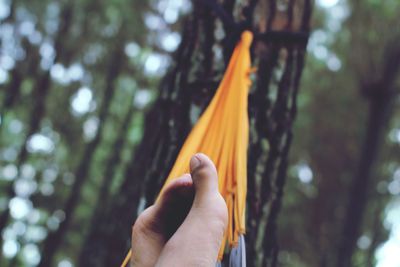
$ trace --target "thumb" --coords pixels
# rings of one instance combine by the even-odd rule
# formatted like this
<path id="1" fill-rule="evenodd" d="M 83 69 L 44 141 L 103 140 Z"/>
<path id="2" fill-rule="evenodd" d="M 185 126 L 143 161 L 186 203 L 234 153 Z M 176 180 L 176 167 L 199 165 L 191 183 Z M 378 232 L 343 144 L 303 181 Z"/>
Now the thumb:
<path id="1" fill-rule="evenodd" d="M 196 194 L 196 198 L 204 196 L 211 194 L 215 194 L 216 191 L 218 191 L 218 177 L 216 168 L 213 162 L 205 155 L 200 153 L 194 155 L 191 159 L 190 164 L 190 169 L 193 182 Z"/>

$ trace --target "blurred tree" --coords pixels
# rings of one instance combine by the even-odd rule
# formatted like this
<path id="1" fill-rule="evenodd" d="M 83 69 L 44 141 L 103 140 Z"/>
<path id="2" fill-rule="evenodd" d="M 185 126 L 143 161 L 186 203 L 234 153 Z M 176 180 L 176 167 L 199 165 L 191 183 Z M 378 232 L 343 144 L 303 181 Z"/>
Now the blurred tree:
<path id="1" fill-rule="evenodd" d="M 113 42 L 114 27 L 107 19 L 121 20 L 115 12 L 117 5 L 128 5 L 118 1 L 109 4 L 103 13 L 100 3 L 91 1 L 67 2 L 42 1 L 37 3 L 26 3 L 13 1 L 8 18 L 3 21 L 2 28 L 14 32 L 11 36 L 6 35 L 7 31 L 2 31 L 2 51 L 7 52 L 8 60 L 15 60 L 15 67 L 11 69 L 6 91 L 1 90 L 3 104 L 0 108 L 2 161 L 9 170 L 16 168 L 17 172 L 10 181 L 1 174 L 2 201 L 11 203 L 2 207 L 2 233 L 13 233 L 13 224 L 27 227 L 26 233 L 16 239 L 8 234 L 2 251 L 8 252 L 9 244 L 21 245 L 21 252 L 14 256 L 9 266 L 24 264 L 32 265 L 24 255 L 23 247 L 28 246 L 34 253 L 38 251 L 28 234 L 48 228 L 50 234 L 44 243 L 45 265 L 50 263 L 66 232 L 74 229 L 75 222 L 71 223 L 75 210 L 79 207 L 86 206 L 79 203 L 86 180 L 90 177 L 89 167 L 97 163 L 94 151 L 105 151 L 101 138 L 87 137 L 87 125 L 91 124 L 91 133 L 97 120 L 94 116 L 84 116 L 82 121 L 80 113 L 86 113 L 90 110 L 82 110 L 82 102 L 92 97 L 92 86 L 103 86 L 96 77 L 102 76 L 107 62 L 97 60 L 110 43 L 113 47 L 118 44 L 117 55 L 110 63 L 120 60 L 127 61 L 126 46 L 127 38 L 131 39 L 132 35 L 141 36 L 135 39 L 141 43 L 143 26 L 132 30 L 123 29 L 126 38 L 119 38 L 118 42 Z M 110 64 L 108 76 L 113 78 L 105 85 L 107 89 L 102 101 L 111 105 L 111 96 L 116 90 L 117 85 L 110 84 L 116 82 L 122 90 L 121 81 L 116 79 L 122 74 L 119 64 Z M 112 110 L 103 104 L 100 116 L 112 115 L 117 118 L 121 115 L 114 104 Z M 14 139 L 10 124 L 19 125 L 25 118 L 27 127 Z M 29 183 L 28 193 L 22 193 L 21 184 L 27 183 L 26 169 L 34 168 Z M 73 177 L 68 171 L 72 168 L 76 168 L 76 179 L 69 195 L 65 195 Z M 151 82 L 145 77 L 138 78 L 140 86 L 150 86 L 158 80 L 153 77 Z M 31 209 L 28 217 L 14 217 L 22 209 Z M 134 63 L 124 66 L 124 72 L 128 74 L 137 63 L 136 59 Z M 132 101 L 122 101 L 118 96 L 120 107 L 132 106 Z M 15 51 L 20 51 L 27 61 L 14 57 Z M 135 85 L 132 81 L 125 80 L 130 83 L 128 93 L 132 95 Z M 70 155 L 84 153 L 80 162 Z M 139 25 L 137 17 L 129 18 L 133 24 Z M 138 111 L 146 105 L 146 99 L 139 108 L 129 109 Z M 15 156 L 8 157 L 17 147 L 19 151 Z M 53 143 L 58 143 L 56 153 L 52 149 Z M 78 239 L 73 241 L 73 246 L 83 241 Z M 47 236 L 47 231 L 41 234 L 40 240 Z M 39 217 L 31 222 L 32 213 Z M 53 185 L 57 187 L 57 194 L 53 194 Z M 85 92 L 86 99 L 82 100 L 81 92 Z M 144 5 L 136 5 L 138 12 Z M 125 143 L 129 147 L 132 136 Z M 92 100 L 90 113 L 94 113 Z M 105 132 L 111 132 L 108 124 Z M 8 220 L 11 211 L 13 220 Z M 91 139 L 87 146 L 85 139 Z M 59 205 L 65 201 L 65 208 Z M 79 107 L 74 104 L 79 99 Z M 125 17 L 129 15 L 126 8 Z M 8 46 L 14 42 L 16 46 Z M 92 77 L 97 79 L 92 83 Z M 97 136 L 103 133 L 99 130 Z M 39 147 L 48 144 L 46 148 Z M 46 154 L 52 154 L 49 159 Z M 84 70 L 81 63 L 85 63 Z M 86 214 L 85 221 L 89 218 Z"/>
<path id="2" fill-rule="evenodd" d="M 392 159 L 379 155 L 389 148 L 385 138 L 390 129 L 387 129 L 395 103 L 395 89 L 398 83 L 396 76 L 398 57 L 396 47 L 398 31 L 388 28 L 396 28 L 397 20 L 394 10 L 398 10 L 399 6 L 393 2 L 381 5 L 374 1 L 362 3 L 347 1 L 316 12 L 316 30 L 311 38 L 309 49 L 313 56 L 309 61 L 303 85 L 312 91 L 300 94 L 301 114 L 310 114 L 306 117 L 300 116 L 294 135 L 303 143 L 295 142 L 292 172 L 297 179 L 290 179 L 286 201 L 282 222 L 281 234 L 283 246 L 282 264 L 290 266 L 299 266 L 299 262 L 305 266 L 355 266 L 373 264 L 375 251 L 385 238 L 382 222 L 385 204 L 389 198 L 386 188 L 382 188 L 382 178 L 391 175 L 380 164 Z M 310 214 L 309 219 L 298 218 L 305 213 Z M 377 87 L 375 82 L 386 80 Z M 314 79 L 318 75 L 325 79 Z M 310 132 L 304 132 L 305 127 Z"/>
<path id="3" fill-rule="evenodd" d="M 30 112 L 31 116 L 25 140 L 18 154 L 16 161 L 17 169 L 27 160 L 28 152 L 26 144 L 31 136 L 39 130 L 41 120 L 45 114 L 45 110 L 46 98 L 51 85 L 50 74 L 50 70 L 46 70 L 43 72 L 39 73 L 37 78 L 36 78 L 32 96 L 36 100 Z M 64 39 L 68 34 L 69 29 L 71 25 L 72 15 L 72 5 L 66 3 L 61 12 L 60 29 L 58 32 L 54 42 L 54 62 L 58 62 L 61 56 L 63 50 Z M 14 72 L 15 76 L 9 88 L 9 94 L 5 98 L 5 107 L 10 105 L 12 103 L 6 103 L 7 99 L 11 100 L 15 98 L 19 88 L 18 84 L 14 84 L 22 78 L 18 72 Z M 7 207 L 0 216 L 0 232 L 2 232 L 7 224 L 10 215 L 10 211 Z M 13 183 L 11 183 L 6 190 L 8 199 L 15 197 L 14 187 Z"/>
<path id="4" fill-rule="evenodd" d="M 399 89 L 396 85 L 396 81 L 400 71 L 400 33 L 394 32 L 383 46 L 383 51 L 380 57 L 382 66 L 370 66 L 382 71 L 377 72 L 373 75 L 364 76 L 360 83 L 362 87 L 361 92 L 367 98 L 368 106 L 368 115 L 364 141 L 359 158 L 358 166 L 351 183 L 348 202 L 344 219 L 342 234 L 338 249 L 337 262 L 337 266 L 351 266 L 352 255 L 356 247 L 356 243 L 361 231 L 363 215 L 364 215 L 368 199 L 368 193 L 372 184 L 372 176 L 376 173 L 374 168 L 379 157 L 379 148 L 382 146 L 384 134 L 387 130 L 390 118 L 393 112 L 395 96 L 399 94 Z M 358 8 L 356 3 L 355 8 L 355 15 L 357 15 Z M 369 69 L 365 69 L 369 72 Z"/>
<path id="5" fill-rule="evenodd" d="M 125 39 L 117 35 L 118 40 L 115 45 L 115 47 L 110 55 L 110 61 L 108 64 L 105 77 L 105 89 L 103 98 L 103 102 L 99 110 L 98 128 L 95 135 L 91 141 L 87 144 L 85 148 L 78 166 L 74 173 L 74 177 L 76 177 L 72 185 L 71 191 L 62 210 L 65 212 L 65 218 L 60 224 L 57 230 L 49 234 L 43 245 L 42 259 L 38 266 L 51 266 L 54 255 L 61 244 L 62 240 L 68 229 L 74 212 L 78 206 L 83 185 L 89 174 L 90 165 L 92 162 L 94 154 L 101 140 L 105 123 L 108 113 L 110 113 L 110 108 L 114 93 L 116 90 L 115 86 L 117 77 L 123 65 L 123 46 Z M 125 28 L 122 24 L 119 29 L 120 34 L 124 35 Z"/>

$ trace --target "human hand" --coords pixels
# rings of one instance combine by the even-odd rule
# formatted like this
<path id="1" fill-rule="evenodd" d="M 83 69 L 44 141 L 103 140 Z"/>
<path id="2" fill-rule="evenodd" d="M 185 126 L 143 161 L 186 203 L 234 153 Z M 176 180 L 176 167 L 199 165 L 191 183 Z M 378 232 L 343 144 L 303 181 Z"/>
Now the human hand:
<path id="1" fill-rule="evenodd" d="M 216 168 L 210 159 L 203 154 L 195 154 L 190 161 L 191 174 L 186 174 L 172 181 L 164 190 L 159 200 L 152 206 L 146 209 L 138 218 L 133 226 L 132 237 L 132 249 L 131 266 L 138 267 L 157 266 L 161 267 L 168 266 L 189 266 L 214 267 L 225 230 L 227 226 L 228 216 L 226 204 L 218 190 L 218 180 Z"/>

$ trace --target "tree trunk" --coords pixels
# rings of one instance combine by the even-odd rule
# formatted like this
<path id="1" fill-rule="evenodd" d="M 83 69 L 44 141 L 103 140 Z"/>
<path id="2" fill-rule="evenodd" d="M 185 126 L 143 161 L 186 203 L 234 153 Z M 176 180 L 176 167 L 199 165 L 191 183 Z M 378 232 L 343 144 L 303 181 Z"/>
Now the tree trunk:
<path id="1" fill-rule="evenodd" d="M 183 82 L 189 69 L 187 60 L 192 56 L 196 35 L 194 27 L 197 23 L 196 15 L 190 22 L 186 24 L 182 42 L 177 53 L 178 60 L 175 69 L 167 75 L 162 82 L 160 95 L 153 108 L 146 116 L 142 143 L 136 148 L 135 154 L 124 174 L 125 179 L 120 190 L 107 208 L 103 210 L 100 221 L 89 230 L 89 239 L 85 248 L 85 257 L 79 266 L 114 266 L 121 263 L 129 245 L 129 239 L 132 222 L 136 216 L 138 206 L 144 190 L 144 185 L 150 175 L 154 172 L 165 174 L 171 165 L 172 156 L 167 154 L 168 147 L 175 148 L 175 154 L 179 145 L 173 142 L 182 141 L 183 137 L 177 138 L 171 138 L 179 134 L 183 134 L 180 126 L 183 121 L 188 121 L 188 118 L 182 120 L 182 115 L 188 116 L 188 112 L 180 112 L 180 106 L 184 105 L 182 90 L 188 90 L 187 85 L 179 90 L 175 90 L 175 85 L 179 86 L 179 76 Z M 153 162 L 163 161 L 162 168 L 152 168 Z M 175 91 L 180 91 L 180 95 Z"/>
<path id="2" fill-rule="evenodd" d="M 351 183 L 350 188 L 348 202 L 343 220 L 342 233 L 339 242 L 336 262 L 336 266 L 341 267 L 349 267 L 352 263 L 352 256 L 356 248 L 356 243 L 361 231 L 362 221 L 365 208 L 367 204 L 367 197 L 374 172 L 374 165 L 378 159 L 379 149 L 383 140 L 383 135 L 391 115 L 396 92 L 395 84 L 396 78 L 400 70 L 400 51 L 399 46 L 400 38 L 397 37 L 388 45 L 385 51 L 383 67 L 380 76 L 372 77 L 367 77 L 376 81 L 369 82 L 365 82 L 362 91 L 367 97 L 368 101 L 368 116 L 366 128 L 366 135 L 364 139 L 361 151 L 360 159 L 356 173 Z"/>
<path id="3" fill-rule="evenodd" d="M 227 27 L 226 39 L 234 43 L 222 42 L 223 49 L 234 45 L 243 27 L 266 23 L 268 27 L 258 25 L 253 48 L 254 62 L 258 67 L 255 90 L 250 97 L 251 143 L 249 153 L 249 196 L 250 200 L 248 234 L 249 266 L 272 266 L 276 263 L 277 247 L 275 235 L 277 215 L 279 211 L 286 173 L 287 160 L 291 139 L 291 128 L 296 112 L 296 100 L 308 36 L 308 27 L 311 11 L 311 1 L 306 0 L 296 5 L 291 1 L 284 13 L 255 7 L 257 2 L 263 8 L 263 2 L 252 1 L 242 10 L 246 21 L 237 24 L 235 29 Z M 199 115 L 193 116 L 196 111 L 204 109 L 214 93 L 217 82 L 211 77 L 217 72 L 219 81 L 224 69 L 214 57 L 222 56 L 211 50 L 214 44 L 222 45 L 214 35 L 214 16 L 208 6 L 196 3 L 191 17 L 184 25 L 181 44 L 175 56 L 175 64 L 161 83 L 159 98 L 146 116 L 143 140 L 136 150 L 132 161 L 126 171 L 125 178 L 120 190 L 108 207 L 103 210 L 102 219 L 90 229 L 90 240 L 87 244 L 85 258 L 79 266 L 114 266 L 120 264 L 129 248 L 131 227 L 140 209 L 152 203 L 170 169 L 181 146 L 194 121 Z M 238 7 L 234 5 L 230 11 L 229 1 L 224 1 L 228 18 Z M 254 22 L 255 12 L 261 12 L 261 21 Z M 254 241 L 257 237 L 261 237 L 260 245 L 257 249 Z M 276 9 L 275 1 L 271 0 L 270 8 Z M 262 181 L 261 192 L 257 192 L 256 187 Z M 259 166 L 263 169 L 262 174 L 256 171 Z M 277 13 L 276 19 L 269 17 Z M 276 74 L 283 69 L 283 75 Z M 264 148 L 267 141 L 269 149 Z"/>
<path id="4" fill-rule="evenodd" d="M 99 125 L 95 136 L 86 146 L 78 166 L 74 173 L 74 181 L 69 195 L 62 210 L 65 212 L 65 219 L 60 224 L 56 231 L 50 233 L 44 242 L 43 247 L 41 260 L 38 266 L 41 267 L 47 267 L 52 266 L 52 262 L 56 252 L 61 245 L 65 235 L 71 223 L 75 211 L 78 206 L 82 189 L 84 183 L 89 177 L 90 166 L 96 150 L 102 138 L 103 130 L 107 116 L 109 112 L 115 90 L 115 82 L 122 67 L 123 63 L 123 49 L 124 41 L 120 39 L 115 46 L 114 51 L 111 55 L 111 59 L 108 66 L 105 83 L 105 89 L 99 114 Z M 124 29 L 120 29 L 122 33 Z"/>
<path id="5" fill-rule="evenodd" d="M 41 74 L 40 74 L 35 84 L 32 99 L 35 99 L 30 115 L 31 113 L 27 134 L 17 157 L 16 164 L 19 168 L 26 160 L 28 156 L 26 145 L 30 137 L 39 130 L 41 120 L 45 114 L 46 97 L 51 86 L 50 71 L 48 70 Z M 60 30 L 55 39 L 55 57 L 54 62 L 57 62 L 61 56 L 63 49 L 63 42 L 64 42 L 72 22 L 72 5 L 67 4 L 61 13 L 60 21 L 61 20 Z M 0 214 L 0 234 L 7 225 L 10 215 L 10 211 L 8 207 Z M 13 184 L 11 182 L 6 188 L 7 199 L 12 199 L 15 195 Z M 2 239 L 0 239 L 0 247 L 2 243 Z"/>
<path id="6" fill-rule="evenodd" d="M 129 133 L 129 127 L 133 117 L 134 112 L 134 108 L 130 108 L 125 118 L 115 141 L 113 145 L 113 151 L 106 163 L 106 168 L 104 174 L 103 181 L 101 185 L 94 210 L 89 227 L 95 225 L 99 221 L 101 221 L 102 211 L 105 206 L 109 203 L 110 199 L 110 188 L 114 175 L 116 169 L 121 158 L 121 154 L 124 147 L 128 138 L 127 134 Z M 83 262 L 85 262 L 87 252 L 87 248 L 91 247 L 91 238 L 90 233 L 86 237 L 83 242 L 83 248 L 80 253 L 78 261 L 78 266 L 84 266 Z"/>

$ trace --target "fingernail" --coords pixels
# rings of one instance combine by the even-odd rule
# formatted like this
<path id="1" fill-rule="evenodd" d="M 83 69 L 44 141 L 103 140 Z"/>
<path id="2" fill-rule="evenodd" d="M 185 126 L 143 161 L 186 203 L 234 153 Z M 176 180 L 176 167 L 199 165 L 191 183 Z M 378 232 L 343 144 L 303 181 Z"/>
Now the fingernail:
<path id="1" fill-rule="evenodd" d="M 197 168 L 201 165 L 201 162 L 199 158 L 195 155 L 191 158 L 190 163 L 190 167 L 191 171 L 192 171 Z"/>

